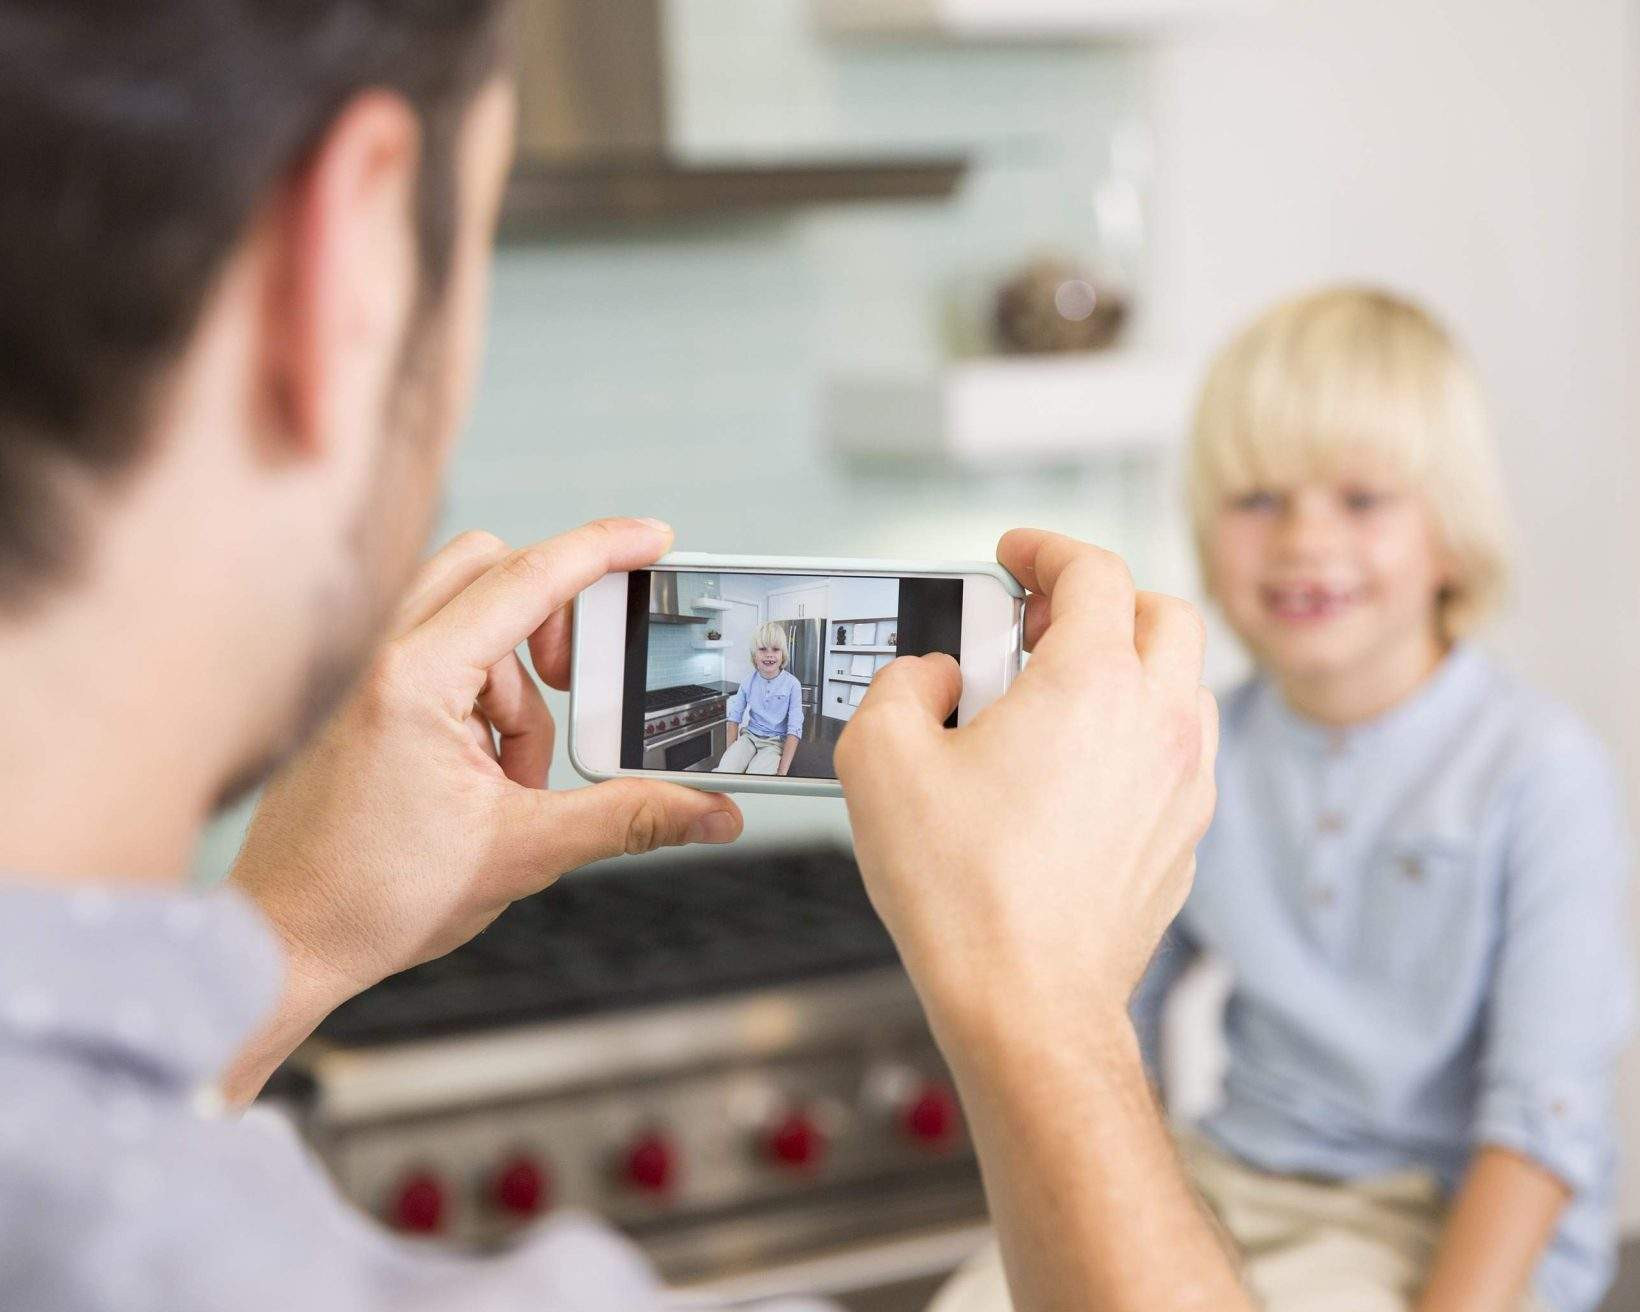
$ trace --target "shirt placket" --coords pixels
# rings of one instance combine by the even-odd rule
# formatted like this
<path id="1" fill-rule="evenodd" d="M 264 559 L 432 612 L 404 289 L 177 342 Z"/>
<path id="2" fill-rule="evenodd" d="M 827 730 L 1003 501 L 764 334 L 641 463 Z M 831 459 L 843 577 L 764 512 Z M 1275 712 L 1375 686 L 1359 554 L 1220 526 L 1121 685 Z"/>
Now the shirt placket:
<path id="1" fill-rule="evenodd" d="M 1310 860 L 1302 892 L 1308 916 L 1316 937 L 1329 957 L 1337 960 L 1346 949 L 1345 936 L 1351 887 L 1346 875 L 1351 826 L 1352 776 L 1349 742 L 1344 733 L 1329 734 L 1321 752 Z"/>

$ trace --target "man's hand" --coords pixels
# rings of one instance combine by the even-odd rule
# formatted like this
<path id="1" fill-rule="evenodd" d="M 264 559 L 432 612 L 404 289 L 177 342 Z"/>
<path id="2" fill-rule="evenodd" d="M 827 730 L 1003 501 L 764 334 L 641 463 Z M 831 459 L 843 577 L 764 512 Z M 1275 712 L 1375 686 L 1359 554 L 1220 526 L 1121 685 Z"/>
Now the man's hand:
<path id="1" fill-rule="evenodd" d="M 611 518 L 514 552 L 488 534 L 464 534 L 429 561 L 402 604 L 393 630 L 348 703 L 268 788 L 231 879 L 255 899 L 285 943 L 291 973 L 279 1016 L 227 1078 L 230 1098 L 250 1098 L 274 1066 L 332 1007 L 385 976 L 453 950 L 486 927 L 512 901 L 545 888 L 566 871 L 601 858 L 691 842 L 730 842 L 742 831 L 741 813 L 730 799 L 669 784 L 626 779 L 570 791 L 546 790 L 555 737 L 553 718 L 515 649 L 527 641 L 534 668 L 551 687 L 568 687 L 572 598 L 607 573 L 645 567 L 669 547 L 671 531 L 647 521 Z"/>
<path id="2" fill-rule="evenodd" d="M 954 1025 L 1009 1023 L 1026 995 L 1034 1006 L 1082 1017 L 1092 1008 L 1119 1014 L 1190 886 L 1196 846 L 1211 816 L 1218 716 L 1212 698 L 1200 685 L 1205 630 L 1193 609 L 1175 598 L 1136 593 L 1125 565 L 1111 554 L 1058 535 L 1019 529 L 1001 540 L 998 559 L 1029 588 L 1025 634 L 1035 653 L 1006 696 L 960 730 L 942 728 L 962 689 L 958 665 L 947 657 L 901 658 L 878 675 L 837 746 L 836 758 L 867 886 L 936 1019 Z"/>
<path id="3" fill-rule="evenodd" d="M 1218 715 L 1202 686 L 1203 626 L 1191 607 L 1170 598 L 1136 593 L 1126 568 L 1115 556 L 1057 535 L 1018 530 L 1002 539 L 998 559 L 1028 587 L 1026 634 L 1035 655 L 1007 694 L 962 729 L 942 728 L 960 693 L 959 667 L 947 657 L 901 658 L 880 674 L 838 744 L 836 755 L 867 889 L 901 951 L 958 1085 L 977 1152 L 1015 1306 L 1021 1312 L 1250 1312 L 1251 1307 L 1179 1167 L 1144 1074 L 1125 1008 L 1161 934 L 1186 897 L 1194 867 L 1194 849 L 1211 816 Z"/>

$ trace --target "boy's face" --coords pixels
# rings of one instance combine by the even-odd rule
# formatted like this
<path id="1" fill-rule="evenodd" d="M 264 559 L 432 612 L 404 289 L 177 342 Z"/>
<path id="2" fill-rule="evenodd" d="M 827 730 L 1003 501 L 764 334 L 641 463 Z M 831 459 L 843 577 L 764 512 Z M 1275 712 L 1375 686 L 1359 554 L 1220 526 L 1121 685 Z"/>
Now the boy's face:
<path id="1" fill-rule="evenodd" d="M 775 646 L 761 645 L 756 648 L 754 662 L 756 669 L 763 677 L 773 679 L 781 670 L 785 659 L 780 648 Z"/>
<path id="2" fill-rule="evenodd" d="M 1377 460 L 1364 456 L 1346 462 L 1334 476 L 1253 489 L 1223 503 L 1212 525 L 1208 546 L 1210 584 L 1228 620 L 1262 665 L 1280 678 L 1309 680 L 1372 675 L 1425 649 L 1433 656 L 1440 650 L 1437 597 L 1450 575 L 1439 534 L 1423 498 Z"/>

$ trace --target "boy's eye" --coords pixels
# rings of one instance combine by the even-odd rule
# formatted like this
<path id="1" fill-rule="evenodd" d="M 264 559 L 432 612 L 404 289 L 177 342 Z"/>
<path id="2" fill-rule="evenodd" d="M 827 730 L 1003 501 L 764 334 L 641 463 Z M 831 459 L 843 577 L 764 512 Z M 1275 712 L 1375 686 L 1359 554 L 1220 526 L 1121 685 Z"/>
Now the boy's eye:
<path id="1" fill-rule="evenodd" d="M 1266 489 L 1254 489 L 1233 498 L 1230 504 L 1235 511 L 1246 513 L 1271 513 L 1280 509 L 1281 499 L 1277 493 Z"/>
<path id="2" fill-rule="evenodd" d="M 1368 488 L 1345 488 L 1341 494 L 1341 499 L 1345 509 L 1352 513 L 1368 513 L 1383 506 L 1390 498 L 1389 494 Z"/>

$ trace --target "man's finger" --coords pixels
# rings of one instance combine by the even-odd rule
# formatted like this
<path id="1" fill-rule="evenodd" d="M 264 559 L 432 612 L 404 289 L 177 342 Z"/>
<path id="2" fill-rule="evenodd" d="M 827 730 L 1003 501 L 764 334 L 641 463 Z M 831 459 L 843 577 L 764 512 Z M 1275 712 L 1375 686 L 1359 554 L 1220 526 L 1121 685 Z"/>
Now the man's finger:
<path id="1" fill-rule="evenodd" d="M 1006 533 L 999 543 L 997 560 L 1030 590 L 1045 595 L 1049 601 L 1049 629 L 1060 623 L 1076 627 L 1080 641 L 1130 647 L 1133 641 L 1135 588 L 1125 562 L 1113 553 L 1063 535 L 1042 530 L 1020 529 Z"/>
<path id="2" fill-rule="evenodd" d="M 476 703 L 499 737 L 498 761 L 507 777 L 526 787 L 540 789 L 546 787 L 555 740 L 555 725 L 543 696 L 516 653 L 512 653 L 492 668 Z"/>
<path id="3" fill-rule="evenodd" d="M 567 604 L 556 611 L 528 638 L 531 660 L 538 675 L 549 686 L 562 691 L 568 689 L 570 680 L 571 651 L 573 638 L 573 607 Z"/>
<path id="4" fill-rule="evenodd" d="M 554 869 L 542 875 L 559 874 L 598 860 L 692 843 L 729 843 L 739 837 L 744 823 L 738 806 L 728 797 L 658 781 L 619 779 L 579 789 L 554 792 L 519 792 L 524 824 L 531 829 Z"/>
<path id="5" fill-rule="evenodd" d="M 401 636 L 425 621 L 507 554 L 508 546 L 498 536 L 482 531 L 470 531 L 457 536 L 425 562 L 399 604 L 391 629 L 393 636 Z"/>
<path id="6" fill-rule="evenodd" d="M 639 569 L 654 562 L 672 543 L 672 530 L 656 521 L 614 518 L 591 522 L 565 534 L 508 553 L 452 599 L 409 638 L 416 646 L 475 669 L 489 670 L 577 594 L 608 573 Z"/>
<path id="7" fill-rule="evenodd" d="M 931 731 L 940 728 L 957 706 L 962 692 L 962 680 L 959 664 L 948 655 L 938 653 L 926 656 L 909 656 L 896 659 L 874 676 L 855 718 L 901 707 L 911 707 Z"/>
<path id="8" fill-rule="evenodd" d="M 1205 656 L 1206 630 L 1199 613 L 1188 602 L 1164 594 L 1141 592 L 1136 597 L 1135 645 L 1142 663 L 1151 674 L 1170 686 L 1193 690 L 1200 684 Z"/>

